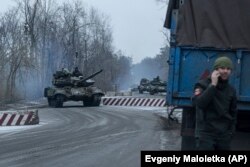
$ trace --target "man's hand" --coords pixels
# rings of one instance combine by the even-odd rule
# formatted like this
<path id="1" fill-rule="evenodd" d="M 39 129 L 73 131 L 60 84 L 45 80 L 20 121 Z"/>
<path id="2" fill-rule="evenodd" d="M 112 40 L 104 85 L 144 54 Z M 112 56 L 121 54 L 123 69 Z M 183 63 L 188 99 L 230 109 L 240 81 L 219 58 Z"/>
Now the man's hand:
<path id="1" fill-rule="evenodd" d="M 216 70 L 214 70 L 211 76 L 211 80 L 212 80 L 211 84 L 215 86 L 217 85 L 219 76 L 220 76 L 220 73 Z"/>

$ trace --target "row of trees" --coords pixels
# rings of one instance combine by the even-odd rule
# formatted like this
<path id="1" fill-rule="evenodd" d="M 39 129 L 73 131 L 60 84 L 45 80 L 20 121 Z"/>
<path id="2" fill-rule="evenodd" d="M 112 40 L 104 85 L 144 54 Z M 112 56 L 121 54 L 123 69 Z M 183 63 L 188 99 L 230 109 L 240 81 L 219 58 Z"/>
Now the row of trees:
<path id="1" fill-rule="evenodd" d="M 52 76 L 55 71 L 64 68 L 73 69 L 76 65 L 86 76 L 100 69 L 104 69 L 104 72 L 96 77 L 96 83 L 104 90 L 110 90 L 116 84 L 131 80 L 130 68 L 132 60 L 120 51 L 115 51 L 113 46 L 112 37 L 112 31 L 109 24 L 109 19 L 101 14 L 93 8 L 87 8 L 79 1 L 58 5 L 52 0 L 18 0 L 16 6 L 5 13 L 0 18 L 0 98 L 8 101 L 20 98 L 32 98 L 41 97 L 43 92 L 44 87 L 51 85 Z"/>
<path id="2" fill-rule="evenodd" d="M 150 80 L 151 80 L 157 76 L 159 76 L 161 79 L 166 81 L 168 77 L 168 70 L 169 66 L 168 63 L 170 46 L 169 45 L 170 42 L 169 35 L 170 37 L 169 33 L 170 32 L 165 29 L 163 29 L 162 32 L 165 38 L 165 43 L 163 47 L 159 49 L 161 50 L 160 51 L 155 57 L 151 58 L 148 57 L 143 59 L 140 63 L 133 65 L 132 70 L 132 72 L 134 83 L 140 84 L 139 83 L 142 78 L 146 78 Z M 158 3 L 163 5 L 164 8 L 169 2 L 169 0 L 154 0 Z"/>
<path id="3" fill-rule="evenodd" d="M 167 61 L 169 58 L 169 45 L 166 44 L 164 47 L 160 48 L 160 51 L 155 57 L 151 58 L 144 58 L 140 63 L 132 65 L 132 74 L 134 82 L 135 83 L 139 84 L 139 83 L 142 78 L 146 78 L 150 80 L 151 80 L 156 77 L 159 76 L 161 79 L 166 81 L 168 76 L 168 68 L 169 66 Z M 166 38 L 166 42 L 168 41 Z"/>
<path id="4" fill-rule="evenodd" d="M 112 38 L 112 30 L 109 24 L 109 18 L 99 13 L 96 9 L 85 7 L 80 1 L 76 1 L 59 5 L 52 0 L 16 0 L 16 6 L 6 12 L 0 16 L 0 101 L 9 101 L 24 98 L 36 98 L 42 96 L 44 87 L 50 86 L 53 74 L 62 68 L 67 68 L 71 70 L 77 65 L 85 76 L 104 68 L 104 72 L 95 78 L 97 86 L 106 91 L 116 88 L 121 89 L 126 89 L 133 83 L 138 83 L 141 77 L 152 78 L 158 75 L 165 80 L 167 76 L 168 67 L 167 62 L 169 48 L 167 44 L 161 49 L 159 54 L 154 58 L 146 58 L 140 63 L 132 66 L 132 59 L 119 51 L 114 50 Z M 164 31 L 167 43 L 168 36 Z"/>

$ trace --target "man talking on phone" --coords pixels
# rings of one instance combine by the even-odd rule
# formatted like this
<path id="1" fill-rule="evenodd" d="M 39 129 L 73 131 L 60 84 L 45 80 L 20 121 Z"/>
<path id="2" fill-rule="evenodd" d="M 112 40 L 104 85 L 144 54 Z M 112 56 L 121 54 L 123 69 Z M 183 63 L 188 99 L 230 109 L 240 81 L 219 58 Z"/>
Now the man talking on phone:
<path id="1" fill-rule="evenodd" d="M 194 91 L 194 95 L 192 99 L 194 104 L 196 108 L 196 125 L 195 129 L 196 145 L 196 150 L 230 150 L 230 145 L 236 126 L 237 106 L 236 91 L 234 87 L 229 84 L 229 78 L 232 72 L 233 68 L 233 63 L 227 56 L 223 56 L 216 59 L 214 63 L 212 75 L 207 78 L 202 80 L 195 84 Z"/>

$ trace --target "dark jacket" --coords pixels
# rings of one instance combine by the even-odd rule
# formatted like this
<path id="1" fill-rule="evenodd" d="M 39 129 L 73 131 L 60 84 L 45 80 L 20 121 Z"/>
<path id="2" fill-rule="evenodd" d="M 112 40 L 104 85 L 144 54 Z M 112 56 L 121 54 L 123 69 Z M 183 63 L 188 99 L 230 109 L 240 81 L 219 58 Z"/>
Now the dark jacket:
<path id="1" fill-rule="evenodd" d="M 219 80 L 219 81 L 216 87 L 210 84 L 212 79 L 208 78 L 198 82 L 195 86 L 195 89 L 199 88 L 202 92 L 198 95 L 195 95 L 193 99 L 193 103 L 196 107 L 196 128 L 195 133 L 196 137 L 200 137 L 202 134 L 215 136 L 222 135 L 232 135 L 235 131 L 237 111 L 237 107 L 236 90 L 226 81 Z"/>

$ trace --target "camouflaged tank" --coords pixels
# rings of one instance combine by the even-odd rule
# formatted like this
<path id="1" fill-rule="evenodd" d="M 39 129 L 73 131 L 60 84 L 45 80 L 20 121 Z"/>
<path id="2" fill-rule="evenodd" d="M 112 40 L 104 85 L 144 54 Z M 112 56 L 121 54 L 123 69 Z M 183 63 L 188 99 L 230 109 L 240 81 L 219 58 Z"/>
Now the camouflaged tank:
<path id="1" fill-rule="evenodd" d="M 155 78 L 151 81 L 145 78 L 142 78 L 140 82 L 140 85 L 138 87 L 139 93 L 142 94 L 143 94 L 144 91 L 148 92 L 152 95 L 157 94 L 155 93 L 159 93 L 166 92 L 166 88 L 167 84 L 166 81 L 162 81 L 159 77 L 158 75 L 156 78 Z"/>
<path id="2" fill-rule="evenodd" d="M 144 91 L 148 91 L 149 93 L 150 89 L 150 81 L 148 79 L 144 78 L 142 78 L 140 82 L 140 85 L 138 87 L 139 93 L 142 94 L 143 94 Z"/>
<path id="3" fill-rule="evenodd" d="M 78 72 L 77 76 L 73 71 L 72 75 L 68 70 L 64 69 L 60 70 L 62 71 L 57 71 L 53 76 L 53 87 L 48 87 L 44 89 L 44 97 L 46 97 L 48 101 L 49 106 L 54 107 L 63 107 L 63 103 L 67 101 L 82 101 L 84 106 L 99 106 L 101 101 L 101 97 L 105 94 L 98 88 L 94 86 L 95 81 L 91 79 L 103 71 L 101 70 L 85 78 Z"/>
<path id="4" fill-rule="evenodd" d="M 157 93 L 161 93 L 166 92 L 166 89 L 167 85 L 166 81 L 159 80 L 161 79 L 157 76 L 158 77 L 154 78 L 151 82 L 150 80 L 149 92 L 152 96 L 153 95 Z"/>

